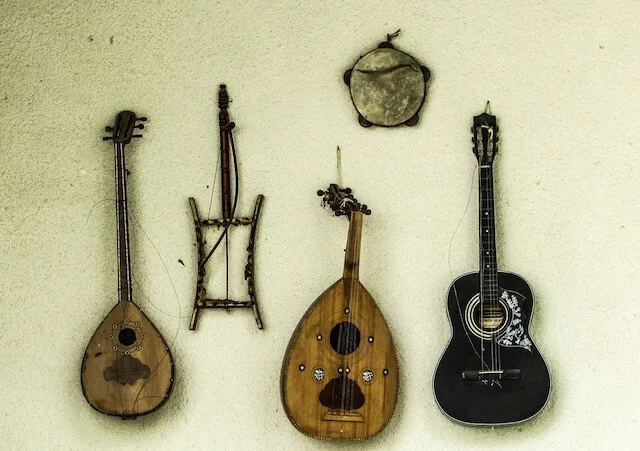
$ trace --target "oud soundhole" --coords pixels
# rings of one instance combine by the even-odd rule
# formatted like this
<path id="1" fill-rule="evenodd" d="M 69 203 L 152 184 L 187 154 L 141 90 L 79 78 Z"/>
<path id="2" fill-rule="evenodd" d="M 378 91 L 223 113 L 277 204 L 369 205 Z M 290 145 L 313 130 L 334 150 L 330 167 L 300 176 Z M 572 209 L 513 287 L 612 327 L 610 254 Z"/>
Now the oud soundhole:
<path id="1" fill-rule="evenodd" d="M 338 353 L 344 355 L 350 354 L 356 350 L 360 343 L 360 331 L 353 323 L 347 322 L 342 322 L 336 325 L 335 325 L 330 334 L 330 343 L 333 349 Z"/>
<path id="2" fill-rule="evenodd" d="M 124 328 L 119 332 L 118 339 L 120 343 L 124 346 L 129 346 L 133 345 L 136 341 L 136 334 L 134 330 L 130 328 Z"/>

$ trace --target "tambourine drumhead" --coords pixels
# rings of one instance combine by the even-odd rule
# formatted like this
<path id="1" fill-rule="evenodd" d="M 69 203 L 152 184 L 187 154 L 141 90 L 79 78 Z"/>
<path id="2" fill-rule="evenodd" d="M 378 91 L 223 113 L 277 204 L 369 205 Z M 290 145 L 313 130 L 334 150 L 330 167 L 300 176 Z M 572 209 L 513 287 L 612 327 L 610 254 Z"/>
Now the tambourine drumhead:
<path id="1" fill-rule="evenodd" d="M 357 110 L 362 117 L 373 124 L 388 127 L 400 125 L 410 120 L 417 114 L 425 100 L 426 90 L 426 82 L 424 70 L 417 61 L 407 54 L 392 48 L 377 48 L 360 58 L 352 70 L 349 84 L 352 101 Z"/>

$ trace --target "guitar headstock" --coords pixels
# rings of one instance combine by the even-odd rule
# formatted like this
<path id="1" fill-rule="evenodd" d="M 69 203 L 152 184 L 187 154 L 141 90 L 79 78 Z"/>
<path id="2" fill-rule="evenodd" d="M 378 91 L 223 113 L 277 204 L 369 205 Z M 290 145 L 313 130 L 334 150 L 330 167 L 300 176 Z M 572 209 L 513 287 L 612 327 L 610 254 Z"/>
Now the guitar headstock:
<path id="1" fill-rule="evenodd" d="M 495 157 L 498 152 L 498 128 L 496 120 L 496 116 L 490 114 L 489 102 L 488 102 L 484 113 L 474 117 L 474 124 L 471 130 L 472 134 L 473 150 L 480 166 L 491 166 Z"/>
<path id="2" fill-rule="evenodd" d="M 366 215 L 370 215 L 371 211 L 366 204 L 361 204 L 353 197 L 351 188 L 340 188 L 335 184 L 331 184 L 327 190 L 318 190 L 317 195 L 323 197 L 321 205 L 326 206 L 328 205 L 336 216 L 345 216 L 350 217 L 352 212 L 361 212 Z"/>
<path id="3" fill-rule="evenodd" d="M 142 134 L 133 134 L 136 129 L 143 130 L 145 125 L 137 122 L 143 122 L 147 121 L 147 117 L 136 117 L 136 113 L 129 111 L 122 111 L 116 115 L 114 125 L 105 127 L 105 131 L 113 134 L 112 135 L 103 137 L 103 140 L 112 140 L 116 143 L 126 144 L 130 143 L 131 139 L 142 137 Z"/>

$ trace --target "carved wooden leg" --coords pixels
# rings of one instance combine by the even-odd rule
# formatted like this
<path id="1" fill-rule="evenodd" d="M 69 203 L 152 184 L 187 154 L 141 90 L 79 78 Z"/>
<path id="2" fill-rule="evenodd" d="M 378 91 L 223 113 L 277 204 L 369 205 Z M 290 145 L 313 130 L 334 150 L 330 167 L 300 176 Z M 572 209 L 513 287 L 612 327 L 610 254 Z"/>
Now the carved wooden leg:
<path id="1" fill-rule="evenodd" d="M 254 263 L 253 254 L 255 239 L 259 217 L 264 197 L 263 195 L 258 195 L 256 201 L 252 218 L 250 235 L 247 250 L 248 254 L 247 259 L 247 263 L 245 267 L 245 279 L 247 280 L 248 288 L 248 293 L 251 303 L 254 315 L 258 329 L 263 329 L 263 325 L 260 314 L 255 290 L 254 271 Z"/>
<path id="2" fill-rule="evenodd" d="M 197 263 L 198 267 L 197 278 L 196 291 L 193 311 L 189 327 L 190 330 L 195 330 L 197 323 L 197 318 L 199 311 L 199 307 L 206 296 L 206 291 L 204 284 L 205 268 L 201 263 L 204 258 L 204 245 L 200 220 L 194 198 L 189 198 L 189 201 L 192 214 L 196 233 L 197 251 Z"/>

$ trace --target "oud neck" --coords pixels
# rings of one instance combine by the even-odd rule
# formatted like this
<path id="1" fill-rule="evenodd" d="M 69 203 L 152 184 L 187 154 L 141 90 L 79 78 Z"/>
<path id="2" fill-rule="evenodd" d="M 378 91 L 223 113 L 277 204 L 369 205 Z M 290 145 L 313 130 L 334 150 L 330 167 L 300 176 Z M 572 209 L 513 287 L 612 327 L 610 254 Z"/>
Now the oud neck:
<path id="1" fill-rule="evenodd" d="M 347 241 L 343 274 L 343 278 L 359 280 L 359 266 L 363 218 L 364 215 L 361 211 L 351 212 L 350 219 L 350 223 Z"/>
<path id="2" fill-rule="evenodd" d="M 115 163 L 116 199 L 117 225 L 117 243 L 118 265 L 118 284 L 119 302 L 128 302 L 132 301 L 132 284 L 130 258 L 129 229 L 127 202 L 127 175 L 125 163 L 125 145 L 121 143 L 114 143 Z"/>
<path id="3" fill-rule="evenodd" d="M 481 299 L 484 302 L 497 302 L 498 296 L 498 272 L 496 242 L 495 223 L 494 193 L 493 186 L 493 170 L 491 165 L 479 166 L 479 225 L 480 277 Z"/>

